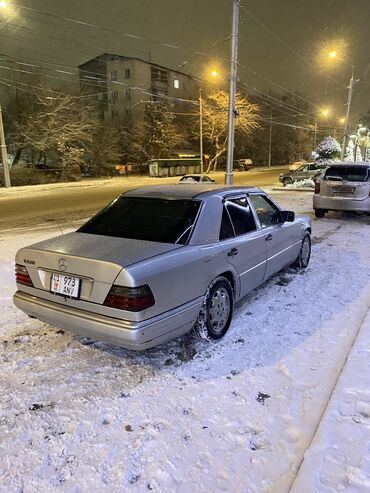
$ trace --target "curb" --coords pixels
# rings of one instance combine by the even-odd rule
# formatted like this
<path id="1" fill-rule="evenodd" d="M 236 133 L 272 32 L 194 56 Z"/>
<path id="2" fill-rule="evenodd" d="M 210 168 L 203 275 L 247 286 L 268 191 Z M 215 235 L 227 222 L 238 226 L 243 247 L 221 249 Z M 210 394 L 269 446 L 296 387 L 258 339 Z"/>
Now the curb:
<path id="1" fill-rule="evenodd" d="M 273 187 L 272 190 L 275 191 L 294 192 L 309 192 L 313 193 L 315 189 L 311 188 L 296 188 L 278 187 Z"/>

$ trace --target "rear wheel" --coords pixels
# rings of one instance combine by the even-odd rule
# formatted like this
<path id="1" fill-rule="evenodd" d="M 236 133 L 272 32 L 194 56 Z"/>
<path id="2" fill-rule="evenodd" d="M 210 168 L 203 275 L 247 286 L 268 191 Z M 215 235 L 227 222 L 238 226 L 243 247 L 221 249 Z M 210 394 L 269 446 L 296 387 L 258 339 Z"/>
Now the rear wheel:
<path id="1" fill-rule="evenodd" d="M 208 340 L 217 340 L 222 338 L 226 333 L 229 328 L 232 319 L 234 299 L 232 286 L 228 280 L 224 277 L 220 276 L 213 281 L 207 289 L 201 309 L 194 327 L 194 330 L 197 335 Z"/>
<path id="2" fill-rule="evenodd" d="M 285 178 L 284 177 L 282 181 L 283 185 L 284 186 L 285 186 L 289 185 L 293 183 L 292 179 L 288 177 Z"/>
<path id="3" fill-rule="evenodd" d="M 304 236 L 303 240 L 302 241 L 300 252 L 296 260 L 290 265 L 294 268 L 306 268 L 308 265 L 310 259 L 311 253 L 311 237 L 309 232 L 307 231 Z"/>
<path id="4" fill-rule="evenodd" d="M 323 209 L 315 209 L 315 217 L 319 218 L 323 218 L 325 215 L 326 211 Z"/>

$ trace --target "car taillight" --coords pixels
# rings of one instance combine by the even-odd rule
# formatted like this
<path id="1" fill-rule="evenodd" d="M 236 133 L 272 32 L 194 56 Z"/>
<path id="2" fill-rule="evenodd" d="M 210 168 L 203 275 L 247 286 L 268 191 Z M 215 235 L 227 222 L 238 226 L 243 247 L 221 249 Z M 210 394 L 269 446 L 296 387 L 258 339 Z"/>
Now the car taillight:
<path id="1" fill-rule="evenodd" d="M 136 312 L 141 311 L 154 305 L 155 301 L 149 286 L 146 285 L 138 287 L 126 287 L 115 285 L 113 285 L 104 302 L 104 305 L 107 306 L 124 310 Z"/>
<path id="2" fill-rule="evenodd" d="M 31 279 L 25 266 L 19 265 L 21 264 L 16 264 L 15 267 L 15 272 L 16 282 L 29 286 L 33 287 L 33 284 Z"/>
<path id="3" fill-rule="evenodd" d="M 321 193 L 320 192 L 320 181 L 316 181 L 315 184 L 315 191 L 314 189 L 315 194 Z"/>

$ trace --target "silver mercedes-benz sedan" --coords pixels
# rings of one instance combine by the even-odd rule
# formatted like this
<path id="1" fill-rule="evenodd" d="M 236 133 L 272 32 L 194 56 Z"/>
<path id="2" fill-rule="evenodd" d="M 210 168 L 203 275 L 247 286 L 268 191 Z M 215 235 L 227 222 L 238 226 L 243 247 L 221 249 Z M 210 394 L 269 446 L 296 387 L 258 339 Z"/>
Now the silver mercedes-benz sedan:
<path id="1" fill-rule="evenodd" d="M 144 350 L 193 330 L 210 339 L 220 339 L 229 329 L 234 303 L 281 269 L 292 264 L 302 269 L 308 265 L 311 249 L 311 223 L 307 217 L 295 217 L 293 212 L 283 210 L 260 189 L 254 188 L 221 187 L 216 185 L 192 185 L 181 187 L 175 185 L 138 188 L 122 194 L 75 232 L 56 237 L 18 250 L 16 257 L 16 278 L 18 291 L 14 295 L 14 304 L 29 315 L 56 326 L 65 328 L 78 334 L 111 342 L 130 349 Z"/>

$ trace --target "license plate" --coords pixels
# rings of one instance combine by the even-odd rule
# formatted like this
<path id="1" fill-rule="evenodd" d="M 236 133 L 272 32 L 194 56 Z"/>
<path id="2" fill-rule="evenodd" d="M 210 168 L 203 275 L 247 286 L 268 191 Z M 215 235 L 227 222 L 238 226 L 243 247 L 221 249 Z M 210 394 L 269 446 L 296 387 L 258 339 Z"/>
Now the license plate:
<path id="1" fill-rule="evenodd" d="M 58 294 L 72 298 L 79 298 L 80 292 L 81 279 L 72 276 L 56 273 L 52 273 L 51 278 L 51 286 L 50 291 L 53 293 Z"/>
<path id="2" fill-rule="evenodd" d="M 336 187 L 332 189 L 333 191 L 333 193 L 352 194 L 354 193 L 354 187 Z"/>

